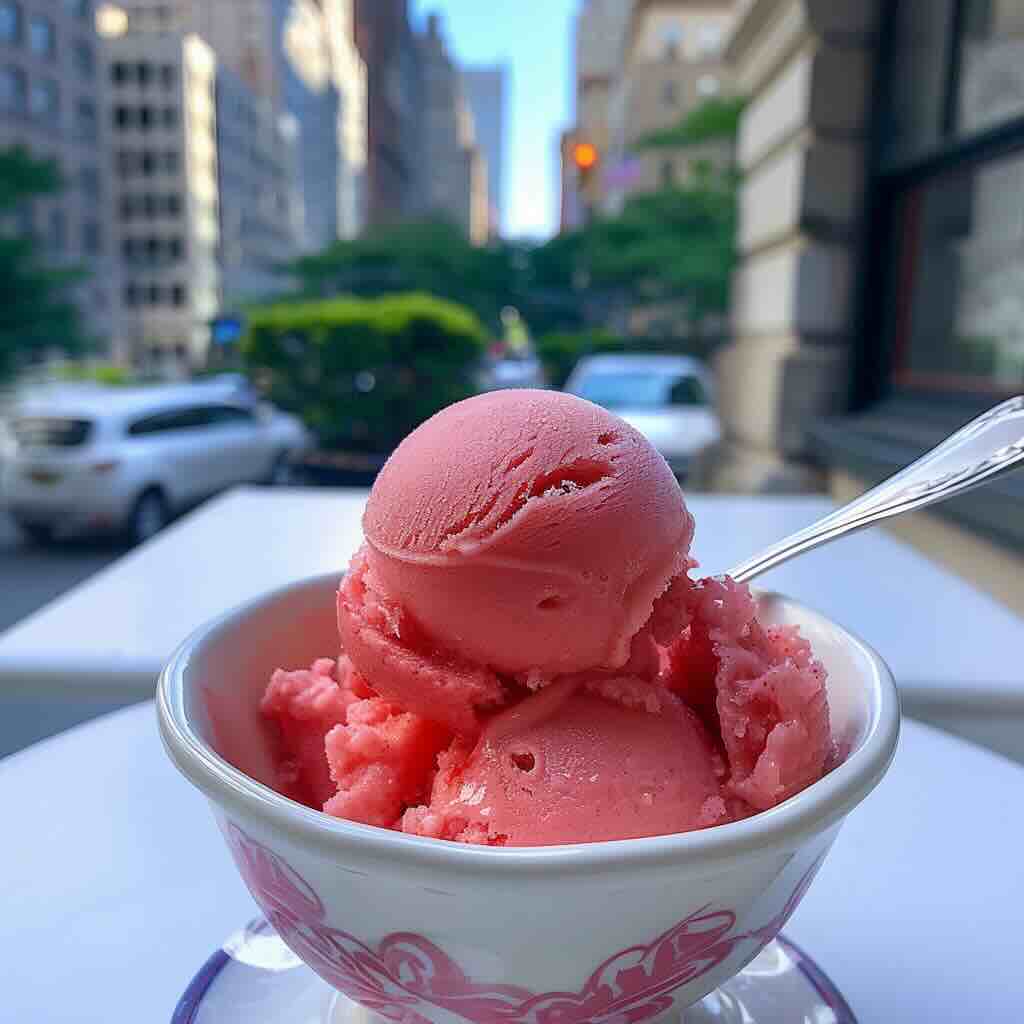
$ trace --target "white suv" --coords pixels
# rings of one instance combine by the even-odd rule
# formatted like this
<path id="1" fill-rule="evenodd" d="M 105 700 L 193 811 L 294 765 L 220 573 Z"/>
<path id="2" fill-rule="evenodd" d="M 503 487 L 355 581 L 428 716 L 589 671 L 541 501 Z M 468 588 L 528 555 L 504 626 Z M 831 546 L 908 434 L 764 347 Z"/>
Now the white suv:
<path id="1" fill-rule="evenodd" d="M 29 538 L 41 543 L 57 536 L 96 531 L 123 530 L 137 543 L 158 532 L 174 514 L 221 490 L 240 483 L 285 483 L 294 457 L 309 445 L 309 438 L 300 421 L 269 406 L 246 403 L 220 386 L 203 384 L 124 390 L 82 387 L 50 391 L 20 403 L 7 424 L 7 453 L 3 453 L 0 495 L 12 518 Z"/>

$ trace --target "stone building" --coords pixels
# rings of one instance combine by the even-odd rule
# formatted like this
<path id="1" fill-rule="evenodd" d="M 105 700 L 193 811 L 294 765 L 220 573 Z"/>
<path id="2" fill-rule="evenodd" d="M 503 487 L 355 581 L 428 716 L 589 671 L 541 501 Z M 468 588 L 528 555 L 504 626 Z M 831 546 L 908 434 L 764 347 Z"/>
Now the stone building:
<path id="1" fill-rule="evenodd" d="M 742 0 L 726 53 L 737 90 L 749 99 L 737 144 L 744 180 L 731 342 L 718 359 L 719 401 L 725 439 L 703 459 L 696 483 L 722 490 L 769 492 L 830 486 L 837 497 L 847 497 L 897 470 L 979 411 L 1024 388 L 1024 334 L 1020 325 L 1024 271 L 1024 220 L 1020 200 L 1024 175 L 1024 6 L 1017 0 L 894 0 L 890 3 L 827 4 L 806 0 Z M 895 530 L 1024 612 L 1024 479 L 1012 476 L 939 509 L 900 520 Z"/>
<path id="2" fill-rule="evenodd" d="M 105 90 L 91 0 L 1 0 L 0 5 L 0 147 L 25 146 L 34 157 L 55 159 L 63 176 L 64 189 L 57 197 L 39 200 L 23 210 L 12 230 L 32 234 L 41 242 L 43 258 L 54 265 L 84 267 L 90 272 L 75 294 L 89 331 L 117 356 L 121 354 L 121 329 L 118 315 L 119 269 L 109 228 L 112 221 L 112 179 L 110 131 L 102 114 Z"/>
<path id="3" fill-rule="evenodd" d="M 420 115 L 422 120 L 422 165 L 424 176 L 421 200 L 424 214 L 444 216 L 463 229 L 473 242 L 483 245 L 490 236 L 490 207 L 488 197 L 488 174 L 486 158 L 477 142 L 473 115 L 464 95 L 461 75 L 448 53 L 437 15 L 430 15 L 424 36 L 419 37 L 423 83 Z"/>
<path id="4" fill-rule="evenodd" d="M 356 235 L 364 224 L 366 89 L 366 69 L 355 46 L 352 0 L 119 0 L 129 17 L 129 31 L 196 33 L 215 51 L 219 63 L 237 73 L 256 94 L 269 100 L 282 113 L 290 115 L 298 129 L 299 185 L 303 213 L 302 248 L 308 251 L 319 250 L 336 239 Z"/>
<path id="5" fill-rule="evenodd" d="M 492 234 L 500 233 L 505 205 L 505 186 L 507 127 L 506 107 L 508 70 L 504 65 L 492 67 L 476 67 L 463 70 L 461 76 L 464 95 L 473 119 L 476 140 L 482 151 L 487 167 L 487 200 L 489 207 L 489 227 Z"/>
<path id="6" fill-rule="evenodd" d="M 563 227 L 575 227 L 585 219 L 588 211 L 600 209 L 604 204 L 603 173 L 611 142 L 610 110 L 613 91 L 622 65 L 624 40 L 632 12 L 633 0 L 585 0 L 576 18 L 574 44 L 575 120 L 573 129 L 563 141 Z M 593 146 L 597 160 L 593 173 L 581 174 L 574 161 L 574 148 L 578 145 Z"/>
<path id="7" fill-rule="evenodd" d="M 610 90 L 607 109 L 608 150 L 601 177 L 601 205 L 606 212 L 615 213 L 631 195 L 687 182 L 696 161 L 724 162 L 731 155 L 727 144 L 717 142 L 683 149 L 661 148 L 649 151 L 637 148 L 647 137 L 678 125 L 688 112 L 704 101 L 730 91 L 727 70 L 722 63 L 722 49 L 733 18 L 733 0 L 635 0 L 624 34 L 620 63 Z"/>
<path id="8" fill-rule="evenodd" d="M 198 37 L 170 32 L 136 32 L 104 41 L 105 74 L 110 84 L 104 116 L 110 126 L 116 173 L 114 241 L 122 266 L 121 308 L 128 353 L 131 362 L 173 371 L 200 364 L 205 357 L 210 321 L 220 309 L 222 296 L 220 202 L 217 113 L 217 61 L 211 48 Z"/>
<path id="9" fill-rule="evenodd" d="M 420 50 L 409 19 L 408 0 L 355 0 L 356 41 L 367 68 L 368 149 L 365 185 L 368 223 L 372 226 L 391 223 L 414 214 L 422 208 L 421 110 L 423 89 Z"/>
<path id="10" fill-rule="evenodd" d="M 255 94 L 243 79 L 226 66 L 218 65 L 216 77 L 216 121 L 220 235 L 219 256 L 223 308 L 234 310 L 244 303 L 283 293 L 290 284 L 279 267 L 298 256 L 302 240 L 304 219 L 299 184 L 299 129 L 291 115 L 280 114 L 270 101 Z"/>

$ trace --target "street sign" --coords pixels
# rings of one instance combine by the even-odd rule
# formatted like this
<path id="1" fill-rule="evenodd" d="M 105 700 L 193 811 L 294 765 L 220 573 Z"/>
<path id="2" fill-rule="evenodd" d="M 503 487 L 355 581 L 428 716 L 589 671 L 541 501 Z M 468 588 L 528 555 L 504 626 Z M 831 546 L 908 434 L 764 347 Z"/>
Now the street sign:
<path id="1" fill-rule="evenodd" d="M 241 337 L 244 329 L 244 322 L 240 316 L 226 316 L 214 319 L 211 323 L 211 342 L 216 345 L 229 345 L 237 343 Z"/>

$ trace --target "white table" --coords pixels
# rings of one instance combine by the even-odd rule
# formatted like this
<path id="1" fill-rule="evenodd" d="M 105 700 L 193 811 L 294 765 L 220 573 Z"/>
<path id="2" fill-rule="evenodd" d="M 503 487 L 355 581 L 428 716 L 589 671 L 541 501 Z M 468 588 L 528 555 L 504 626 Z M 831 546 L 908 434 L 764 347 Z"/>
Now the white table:
<path id="1" fill-rule="evenodd" d="M 167 1021 L 185 985 L 219 943 L 255 914 L 202 798 L 172 769 L 159 744 L 152 706 L 145 705 L 101 719 L 0 762 L 0 804 L 4 809 L 4 842 L 0 844 L 0 956 L 4 1021 L 82 1024 L 157 1024 Z M 1024 1002 L 1020 931 L 1024 910 L 1024 824 L 1017 813 L 1024 804 L 1024 768 L 923 725 L 907 723 L 894 766 L 879 788 L 851 817 L 786 933 L 816 958 L 845 994 L 862 1023 L 1016 1021 Z"/>
<path id="2" fill-rule="evenodd" d="M 74 721 L 94 712 L 151 697 L 160 667 L 175 646 L 199 624 L 260 592 L 308 576 L 342 569 L 362 540 L 360 522 L 366 491 L 291 491 L 242 489 L 209 504 L 0 637 L 0 751 L 4 724 L 42 711 Z M 851 537 L 766 574 L 758 583 L 806 601 L 864 637 L 889 661 L 899 682 L 907 712 L 1024 760 L 1024 676 L 1018 655 L 1024 636 L 1024 619 L 878 529 Z M 809 524 L 833 507 L 825 498 L 691 496 L 687 500 L 698 522 L 694 552 L 707 572 L 720 572 L 784 535 Z"/>

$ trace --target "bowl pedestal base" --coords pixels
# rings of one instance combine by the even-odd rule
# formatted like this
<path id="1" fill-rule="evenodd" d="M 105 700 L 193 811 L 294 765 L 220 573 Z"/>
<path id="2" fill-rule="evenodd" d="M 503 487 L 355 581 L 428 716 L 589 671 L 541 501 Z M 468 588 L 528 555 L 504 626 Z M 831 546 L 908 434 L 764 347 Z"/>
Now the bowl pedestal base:
<path id="1" fill-rule="evenodd" d="M 257 921 L 232 937 L 203 966 L 185 992 L 174 1013 L 171 1024 L 394 1024 L 398 1017 L 386 1017 L 362 1007 L 336 991 L 309 969 L 280 941 L 265 921 Z M 838 990 L 813 960 L 782 936 L 767 946 L 749 965 L 696 1005 L 668 1011 L 645 1024 L 792 1024 L 796 1021 L 813 1020 L 817 1024 L 856 1024 L 855 1017 Z M 433 1024 L 486 1024 L 435 1007 L 429 1018 Z M 611 1017 L 573 1024 L 621 1024 L 621 1018 Z M 409 1014 L 409 1024 L 421 1024 L 423 1013 Z M 543 1024 L 530 1018 L 520 1024 Z"/>

